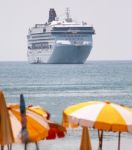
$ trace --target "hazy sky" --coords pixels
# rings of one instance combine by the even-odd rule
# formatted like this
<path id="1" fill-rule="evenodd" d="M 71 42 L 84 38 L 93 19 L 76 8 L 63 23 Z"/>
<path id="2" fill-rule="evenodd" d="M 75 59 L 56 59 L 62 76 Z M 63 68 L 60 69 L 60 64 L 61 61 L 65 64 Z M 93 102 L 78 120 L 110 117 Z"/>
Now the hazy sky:
<path id="1" fill-rule="evenodd" d="M 132 60 L 132 0 L 0 0 L 0 61 L 7 60 L 27 60 L 27 41 L 26 37 L 28 32 L 29 27 L 31 27 L 37 23 L 44 23 L 47 21 L 49 8 L 55 8 L 56 12 L 60 16 L 64 14 L 66 8 L 69 7 L 71 11 L 71 15 L 73 19 L 81 21 L 86 21 L 94 26 L 96 33 L 93 38 L 93 48 L 89 57 L 89 60 Z"/>

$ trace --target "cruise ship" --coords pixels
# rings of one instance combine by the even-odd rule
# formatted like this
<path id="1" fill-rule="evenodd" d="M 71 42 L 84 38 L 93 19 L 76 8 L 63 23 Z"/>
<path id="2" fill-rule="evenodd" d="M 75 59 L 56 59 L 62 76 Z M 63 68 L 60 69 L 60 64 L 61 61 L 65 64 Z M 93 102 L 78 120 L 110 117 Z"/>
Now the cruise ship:
<path id="1" fill-rule="evenodd" d="M 34 27 L 30 28 L 27 36 L 28 46 L 27 54 L 29 63 L 37 64 L 38 63 L 60 64 L 84 64 L 87 59 L 89 55 L 93 45 L 92 36 L 95 32 L 93 26 L 89 25 L 85 22 L 78 23 L 74 21 L 73 20 L 70 16 L 70 10 L 66 8 L 66 15 L 64 19 L 60 20 L 57 16 L 55 11 L 52 7 L 49 11 L 49 16 L 48 21 L 44 24 L 36 24 Z"/>

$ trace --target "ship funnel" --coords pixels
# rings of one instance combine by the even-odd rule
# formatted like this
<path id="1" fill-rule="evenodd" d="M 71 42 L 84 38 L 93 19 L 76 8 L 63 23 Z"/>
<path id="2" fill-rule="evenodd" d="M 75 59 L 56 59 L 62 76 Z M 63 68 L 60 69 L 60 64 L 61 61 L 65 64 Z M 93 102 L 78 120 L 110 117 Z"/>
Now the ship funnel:
<path id="1" fill-rule="evenodd" d="M 56 13 L 54 9 L 52 8 L 50 8 L 49 13 L 49 17 L 48 22 L 50 22 L 54 21 L 56 17 Z"/>

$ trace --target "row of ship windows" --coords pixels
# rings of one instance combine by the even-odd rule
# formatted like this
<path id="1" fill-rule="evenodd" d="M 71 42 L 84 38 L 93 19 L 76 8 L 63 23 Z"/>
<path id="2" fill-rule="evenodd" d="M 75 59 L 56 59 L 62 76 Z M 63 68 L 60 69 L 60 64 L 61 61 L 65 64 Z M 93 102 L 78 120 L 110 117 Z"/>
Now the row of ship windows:
<path id="1" fill-rule="evenodd" d="M 83 35 L 79 34 L 64 34 L 60 36 L 59 34 L 59 37 L 88 37 L 88 35 L 81 34 Z M 49 37 L 50 37 L 52 36 L 50 35 L 38 35 L 40 36 L 37 35 L 35 36 L 28 36 L 29 39 L 29 37 L 34 38 L 39 38 L 46 37 L 44 38 Z M 49 38 L 51 39 L 53 38 Z"/>
<path id="2" fill-rule="evenodd" d="M 76 30 L 74 31 L 79 30 L 79 31 L 86 30 L 84 31 L 89 30 L 93 30 L 93 27 L 63 27 L 57 28 L 59 27 L 54 27 L 53 30 L 56 31 L 65 31 L 72 30 L 72 31 Z"/>
<path id="3" fill-rule="evenodd" d="M 87 35 L 86 37 L 82 36 L 78 37 L 80 36 L 64 36 L 62 37 L 61 38 L 63 39 L 72 40 L 70 39 L 78 40 L 87 39 L 88 37 Z M 47 41 L 51 40 L 55 40 L 52 38 L 46 38 L 44 39 L 40 37 L 35 37 L 37 38 L 29 39 L 29 41 L 34 41 L 38 40 L 42 41 L 43 40 L 49 40 Z M 60 37 L 55 38 L 57 39 L 61 39 L 60 38 Z"/>
<path id="4" fill-rule="evenodd" d="M 74 40 L 78 40 L 81 41 L 82 40 L 86 40 L 88 38 L 77 38 L 71 37 L 73 38 L 68 37 L 70 38 L 63 38 L 66 40 L 72 40 L 70 41 Z"/>
<path id="5" fill-rule="evenodd" d="M 55 39 L 41 39 L 37 38 L 39 39 L 32 39 L 28 40 L 30 42 L 35 41 L 37 42 L 42 41 L 40 42 L 44 41 L 46 42 L 47 41 L 53 41 Z"/>
<path id="6" fill-rule="evenodd" d="M 59 40 L 63 40 L 74 41 L 85 41 L 83 40 L 87 41 L 87 39 L 81 38 L 76 39 L 78 38 L 65 38 L 63 39 L 58 39 L 55 41 Z M 30 40 L 29 43 L 32 44 L 36 44 L 34 43 L 32 42 L 42 42 L 38 40 Z M 49 42 L 52 43 L 54 42 Z"/>
<path id="7" fill-rule="evenodd" d="M 51 49 L 52 47 L 53 46 L 43 43 L 34 43 L 36 44 L 32 44 L 32 46 L 27 47 L 30 49 Z"/>
<path id="8" fill-rule="evenodd" d="M 81 34 L 83 35 L 79 34 L 65 34 L 60 37 L 88 37 L 88 35 Z"/>
<path id="9" fill-rule="evenodd" d="M 36 35 L 37 36 L 29 36 L 33 38 L 42 37 L 51 37 L 51 35 L 38 35 L 40 36 Z"/>

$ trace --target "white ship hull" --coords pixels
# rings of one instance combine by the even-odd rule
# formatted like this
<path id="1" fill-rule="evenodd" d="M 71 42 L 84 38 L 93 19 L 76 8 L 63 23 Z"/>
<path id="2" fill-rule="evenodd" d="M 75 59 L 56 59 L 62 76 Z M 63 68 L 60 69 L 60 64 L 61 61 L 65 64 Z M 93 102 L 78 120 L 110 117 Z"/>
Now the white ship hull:
<path id="1" fill-rule="evenodd" d="M 53 50 L 52 50 L 48 52 L 47 52 L 44 50 L 34 50 L 36 51 L 30 50 L 28 52 L 28 60 L 29 62 L 34 64 L 37 63 L 44 63 L 61 64 L 80 64 L 85 63 L 86 60 L 89 55 L 92 48 L 92 46 L 90 45 L 66 45 L 62 44 L 64 45 L 56 45 Z"/>

